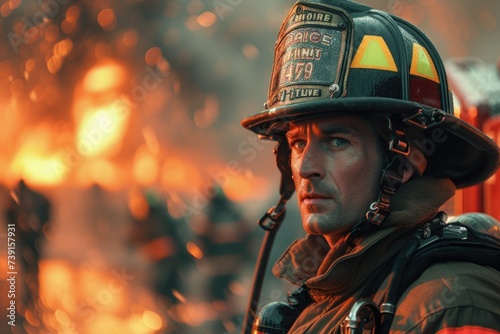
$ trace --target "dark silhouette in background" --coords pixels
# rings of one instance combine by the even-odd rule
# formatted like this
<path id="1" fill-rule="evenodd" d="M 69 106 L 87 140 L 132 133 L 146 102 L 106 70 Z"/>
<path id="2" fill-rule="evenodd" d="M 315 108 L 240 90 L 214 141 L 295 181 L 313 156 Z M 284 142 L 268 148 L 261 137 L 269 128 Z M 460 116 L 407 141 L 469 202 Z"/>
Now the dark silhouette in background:
<path id="1" fill-rule="evenodd" d="M 227 197 L 221 187 L 213 184 L 213 193 L 203 213 L 190 223 L 197 238 L 197 244 L 203 252 L 203 256 L 197 263 L 198 268 L 208 281 L 205 298 L 210 302 L 219 313 L 219 317 L 212 326 L 213 333 L 231 332 L 231 326 L 238 326 L 241 321 L 241 312 L 234 305 L 235 290 L 238 286 L 237 279 L 242 270 L 251 262 L 256 252 L 251 248 L 256 244 L 252 241 L 255 236 L 251 227 L 244 218 L 241 208 Z"/>
<path id="2" fill-rule="evenodd" d="M 136 192 L 131 192 L 129 207 L 133 218 L 133 222 L 130 237 L 130 243 L 139 249 L 139 251 L 152 263 L 152 275 L 151 282 L 154 292 L 158 294 L 162 299 L 166 306 L 170 306 L 179 302 L 179 300 L 184 294 L 180 273 L 181 268 L 189 263 L 191 258 L 187 252 L 184 242 L 179 231 L 180 226 L 180 222 L 173 218 L 169 213 L 166 206 L 158 196 L 150 192 L 144 194 Z"/>
<path id="3" fill-rule="evenodd" d="M 4 213 L 7 224 L 15 224 L 15 263 L 21 267 L 15 269 L 18 273 L 16 284 L 20 283 L 23 286 L 17 295 L 21 298 L 16 298 L 18 314 L 24 318 L 27 311 L 36 316 L 40 307 L 38 303 L 39 299 L 39 263 L 42 256 L 42 246 L 46 239 L 51 219 L 52 210 L 52 206 L 48 198 L 31 188 L 21 179 L 15 188 L 11 190 L 4 207 Z"/>

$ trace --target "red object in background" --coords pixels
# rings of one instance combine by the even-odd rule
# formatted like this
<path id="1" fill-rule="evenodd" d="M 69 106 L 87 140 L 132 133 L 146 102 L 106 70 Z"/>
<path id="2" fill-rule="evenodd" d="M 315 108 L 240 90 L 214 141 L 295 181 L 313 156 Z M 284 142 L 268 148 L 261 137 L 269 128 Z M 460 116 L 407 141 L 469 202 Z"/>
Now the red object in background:
<path id="1" fill-rule="evenodd" d="M 484 212 L 500 220 L 500 171 L 498 171 L 484 183 Z M 486 134 L 492 138 L 498 143 L 500 143 L 500 115 L 495 115 L 486 120 L 483 125 L 483 129 Z"/>
<path id="2" fill-rule="evenodd" d="M 445 62 L 450 88 L 456 98 L 455 115 L 479 129 L 485 131 L 488 135 L 496 140 L 497 144 L 500 144 L 500 139 L 498 135 L 500 128 L 498 117 L 500 113 L 500 74 L 495 64 L 488 64 L 479 59 L 471 58 L 451 59 Z M 500 199 L 500 186 L 491 186 L 493 178 L 484 183 L 457 191 L 454 202 L 454 215 L 469 212 L 485 212 L 500 220 L 500 208 L 495 208 Z M 485 130 L 486 124 L 490 130 Z"/>

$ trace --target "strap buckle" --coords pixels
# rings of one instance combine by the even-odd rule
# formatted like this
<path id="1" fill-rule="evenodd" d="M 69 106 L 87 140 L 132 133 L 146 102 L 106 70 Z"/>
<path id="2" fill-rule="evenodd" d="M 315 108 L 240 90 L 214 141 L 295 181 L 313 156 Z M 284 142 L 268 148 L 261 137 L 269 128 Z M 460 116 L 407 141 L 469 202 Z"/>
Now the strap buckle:
<path id="1" fill-rule="evenodd" d="M 366 213 L 366 217 L 367 221 L 378 226 L 380 226 L 385 219 L 390 213 L 391 212 L 389 203 L 377 202 L 373 202 L 370 207 L 370 210 Z"/>

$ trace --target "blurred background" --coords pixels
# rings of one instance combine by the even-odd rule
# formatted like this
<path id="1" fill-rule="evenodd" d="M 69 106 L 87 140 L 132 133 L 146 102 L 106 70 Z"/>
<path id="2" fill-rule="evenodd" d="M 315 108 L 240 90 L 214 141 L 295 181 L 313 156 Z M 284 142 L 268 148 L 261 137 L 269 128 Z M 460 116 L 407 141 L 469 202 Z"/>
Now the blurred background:
<path id="1" fill-rule="evenodd" d="M 275 39 L 280 25 L 294 0 L 87 0 L 11 0 L 0 2 L 0 258 L 1 333 L 239 333 L 252 279 L 253 268 L 263 233 L 255 223 L 278 198 L 279 174 L 275 166 L 271 142 L 259 141 L 238 124 L 243 117 L 261 110 L 266 99 Z M 403 17 L 420 27 L 434 42 L 444 59 L 478 58 L 494 76 L 500 57 L 500 2 L 493 0 L 362 0 L 367 4 Z M 273 263 L 291 241 L 303 235 L 295 202 L 291 204 L 270 258 Z M 290 286 L 267 276 L 260 304 L 284 299 Z M 8 324 L 12 300 L 16 300 L 15 327 Z M 15 277 L 15 298 L 11 297 L 11 277 Z M 15 238 L 15 252 L 8 252 L 11 240 Z"/>

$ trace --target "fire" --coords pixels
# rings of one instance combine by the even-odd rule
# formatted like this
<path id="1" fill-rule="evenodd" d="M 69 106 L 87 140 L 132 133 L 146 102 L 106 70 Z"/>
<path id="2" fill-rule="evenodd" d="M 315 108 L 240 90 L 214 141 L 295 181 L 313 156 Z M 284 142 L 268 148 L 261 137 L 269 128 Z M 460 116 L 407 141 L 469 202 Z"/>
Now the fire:
<path id="1" fill-rule="evenodd" d="M 115 154 L 120 150 L 122 141 L 126 130 L 128 115 L 128 108 L 124 109 L 123 101 L 117 99 L 108 104 L 87 109 L 83 113 L 82 118 L 79 123 L 76 135 L 76 147 L 79 153 L 84 157 L 111 156 Z"/>
<path id="2" fill-rule="evenodd" d="M 50 332 L 81 333 L 105 333 L 115 331 L 128 334 L 143 333 L 153 334 L 167 327 L 168 323 L 159 313 L 159 311 L 133 302 L 134 295 L 129 292 L 136 289 L 141 301 L 152 298 L 139 288 L 140 282 L 135 282 L 135 277 L 126 282 L 126 286 L 121 286 L 123 278 L 119 277 L 120 273 L 112 270 L 108 272 L 86 265 L 76 266 L 62 260 L 47 259 L 40 263 L 40 272 L 39 276 L 40 286 L 41 323 L 36 327 L 47 328 Z M 37 324 L 37 320 L 33 319 L 30 323 Z M 30 316 L 29 312 L 25 315 Z"/>
<path id="3" fill-rule="evenodd" d="M 125 74 L 124 68 L 117 63 L 109 61 L 101 65 L 96 65 L 87 72 L 83 79 L 82 87 L 77 90 L 76 99 L 73 109 L 74 119 L 77 125 L 75 144 L 78 151 L 84 157 L 113 156 L 119 151 L 127 128 L 130 112 L 128 100 L 122 97 Z"/>
<path id="4" fill-rule="evenodd" d="M 7 172 L 7 180 L 14 180 L 23 179 L 29 183 L 41 185 L 58 185 L 62 180 L 60 171 L 54 163 L 55 159 L 59 152 L 54 147 L 55 138 L 52 130 L 49 124 L 43 123 L 25 133 L 20 139 L 20 145 L 11 162 L 10 167 Z"/>
<path id="5" fill-rule="evenodd" d="M 83 89 L 87 92 L 92 93 L 107 92 L 105 91 L 116 90 L 123 83 L 125 76 L 125 72 L 122 66 L 112 61 L 108 61 L 101 65 L 97 65 L 87 72 L 83 80 Z"/>

